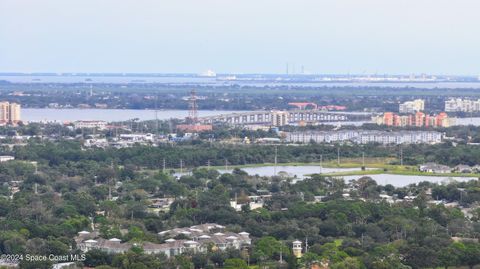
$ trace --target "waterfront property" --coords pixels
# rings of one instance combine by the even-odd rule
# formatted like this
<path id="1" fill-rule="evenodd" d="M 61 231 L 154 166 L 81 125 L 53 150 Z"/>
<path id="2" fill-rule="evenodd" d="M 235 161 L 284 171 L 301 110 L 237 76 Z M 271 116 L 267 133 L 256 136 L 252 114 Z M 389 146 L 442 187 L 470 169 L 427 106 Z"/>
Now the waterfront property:
<path id="1" fill-rule="evenodd" d="M 7 102 L 3 101 L 4 102 L 0 102 L 0 124 L 5 125 L 5 124 L 9 124 L 16 125 L 21 122 L 21 108 L 20 104 Z"/>
<path id="2" fill-rule="evenodd" d="M 313 125 L 325 122 L 350 121 L 361 120 L 365 120 L 371 115 L 367 113 L 343 112 L 328 112 L 321 110 L 288 110 L 284 111 L 276 110 L 271 111 L 258 111 L 237 113 L 225 114 L 214 116 L 198 117 L 199 122 L 210 124 L 218 122 L 222 122 L 231 125 L 263 125 L 274 126 L 297 125 L 311 124 Z"/>
<path id="3" fill-rule="evenodd" d="M 432 173 L 441 173 L 439 174 L 446 173 L 450 173 L 452 169 L 451 168 L 447 166 L 434 163 L 426 163 L 419 166 L 419 171 L 423 172 Z"/>
<path id="4" fill-rule="evenodd" d="M 341 131 L 322 131 L 300 132 L 294 132 L 286 133 L 286 141 L 294 143 L 308 143 L 312 142 L 321 143 L 326 143 L 349 142 L 361 144 L 373 143 L 388 144 L 415 144 L 422 143 L 433 144 L 442 142 L 442 135 L 440 132 L 430 131 L 398 131 L 394 132 L 378 131 L 354 130 L 345 130 Z"/>
<path id="5" fill-rule="evenodd" d="M 423 127 L 449 127 L 455 124 L 455 119 L 450 117 L 444 112 L 442 112 L 437 115 L 429 115 L 419 111 L 413 114 L 401 115 L 391 112 L 386 112 L 382 115 L 378 116 L 372 118 L 373 122 L 379 125 L 395 126 L 400 127 L 410 126 Z"/>

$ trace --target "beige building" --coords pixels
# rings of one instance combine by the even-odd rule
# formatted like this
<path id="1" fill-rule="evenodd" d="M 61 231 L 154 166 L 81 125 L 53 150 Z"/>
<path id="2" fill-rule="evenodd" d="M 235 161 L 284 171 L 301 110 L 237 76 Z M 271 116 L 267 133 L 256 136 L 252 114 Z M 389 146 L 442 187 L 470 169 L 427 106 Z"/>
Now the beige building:
<path id="1" fill-rule="evenodd" d="M 288 125 L 288 113 L 285 111 L 273 111 L 272 114 L 272 126 L 283 126 Z"/>
<path id="2" fill-rule="evenodd" d="M 9 103 L 7 102 L 0 102 L 0 123 L 5 124 L 9 122 Z"/>
<path id="3" fill-rule="evenodd" d="M 10 123 L 14 124 L 18 124 L 21 120 L 21 108 L 20 104 L 14 103 L 10 103 L 9 111 L 10 117 Z"/>
<path id="4" fill-rule="evenodd" d="M 399 105 L 399 113 L 402 113 L 409 114 L 417 112 L 422 111 L 424 110 L 425 106 L 424 100 L 420 99 L 416 99 L 416 100 L 404 102 Z"/>
<path id="5" fill-rule="evenodd" d="M 21 108 L 20 104 L 7 102 L 3 101 L 5 102 L 0 102 L 0 124 L 14 124 L 14 125 L 18 124 L 21 120 Z"/>

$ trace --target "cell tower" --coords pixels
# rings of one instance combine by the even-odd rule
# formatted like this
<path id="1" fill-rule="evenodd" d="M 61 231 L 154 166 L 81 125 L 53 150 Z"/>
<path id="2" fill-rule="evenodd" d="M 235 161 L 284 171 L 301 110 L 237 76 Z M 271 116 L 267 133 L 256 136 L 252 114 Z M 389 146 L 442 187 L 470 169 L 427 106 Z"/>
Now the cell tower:
<path id="1" fill-rule="evenodd" d="M 193 124 L 196 124 L 198 120 L 198 111 L 196 91 L 193 89 L 190 94 L 189 103 L 189 118 L 188 116 L 189 121 Z"/>

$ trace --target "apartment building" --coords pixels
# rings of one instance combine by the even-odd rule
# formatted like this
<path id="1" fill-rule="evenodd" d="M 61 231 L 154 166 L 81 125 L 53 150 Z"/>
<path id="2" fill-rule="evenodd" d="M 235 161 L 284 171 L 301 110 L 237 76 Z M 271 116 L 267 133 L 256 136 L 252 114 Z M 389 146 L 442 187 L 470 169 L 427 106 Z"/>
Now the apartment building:
<path id="1" fill-rule="evenodd" d="M 0 124 L 11 124 L 15 125 L 21 122 L 21 108 L 20 104 L 3 101 L 4 102 L 0 102 Z"/>
<path id="2" fill-rule="evenodd" d="M 297 143 L 308 143 L 312 142 L 321 143 L 345 143 L 347 142 L 361 144 L 373 143 L 388 144 L 419 144 L 424 143 L 429 144 L 442 143 L 442 133 L 433 131 L 400 131 L 394 132 L 359 130 L 346 130 L 344 131 L 322 131 L 300 132 L 295 132 L 287 133 L 286 138 L 286 142 Z"/>
<path id="3" fill-rule="evenodd" d="M 446 101 L 445 102 L 445 111 L 448 112 L 479 112 L 480 110 L 480 99 L 476 100 L 457 98 L 453 98 Z"/>
<path id="4" fill-rule="evenodd" d="M 425 109 L 425 104 L 424 100 L 420 99 L 416 99 L 416 100 L 404 102 L 404 103 L 399 104 L 399 113 L 409 114 L 417 112 L 422 111 Z"/>
<path id="5" fill-rule="evenodd" d="M 429 115 L 422 112 L 416 112 L 415 114 L 401 115 L 391 112 L 386 112 L 382 115 L 371 118 L 373 122 L 379 125 L 383 125 L 401 127 L 409 126 L 424 127 L 449 127 L 455 124 L 455 119 L 449 117 L 444 111 L 436 115 Z"/>

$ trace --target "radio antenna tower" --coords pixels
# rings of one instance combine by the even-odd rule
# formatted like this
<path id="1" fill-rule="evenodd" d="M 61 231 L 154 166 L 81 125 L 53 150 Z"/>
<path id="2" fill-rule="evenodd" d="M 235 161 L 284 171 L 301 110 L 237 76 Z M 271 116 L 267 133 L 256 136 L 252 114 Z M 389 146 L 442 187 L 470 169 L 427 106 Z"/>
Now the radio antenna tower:
<path id="1" fill-rule="evenodd" d="M 190 120 L 192 124 L 196 124 L 198 119 L 198 111 L 196 91 L 193 89 L 190 94 L 189 103 L 189 120 Z"/>

